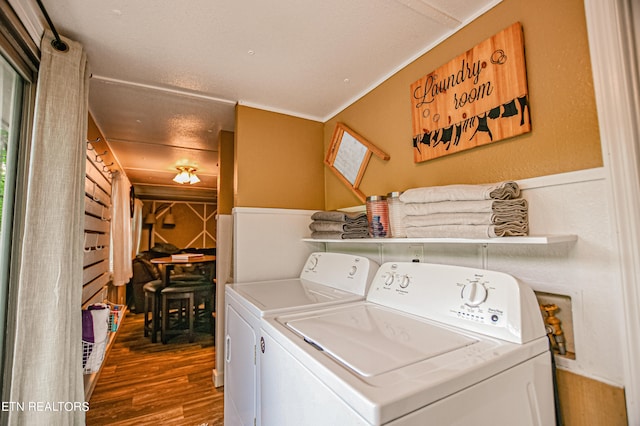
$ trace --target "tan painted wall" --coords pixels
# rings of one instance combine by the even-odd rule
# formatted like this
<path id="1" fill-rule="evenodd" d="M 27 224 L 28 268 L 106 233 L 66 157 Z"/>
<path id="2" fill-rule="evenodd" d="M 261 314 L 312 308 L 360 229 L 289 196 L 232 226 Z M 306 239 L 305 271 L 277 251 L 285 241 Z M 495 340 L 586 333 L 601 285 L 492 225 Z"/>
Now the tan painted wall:
<path id="1" fill-rule="evenodd" d="M 219 170 L 217 186 L 217 204 L 218 214 L 231 214 L 233 206 L 234 192 L 234 132 L 221 131 L 219 136 L 218 147 Z"/>
<path id="2" fill-rule="evenodd" d="M 602 161 L 583 3 L 579 0 L 552 1 L 506 0 L 394 75 L 374 90 L 327 122 L 324 129 L 324 149 L 326 153 L 336 123 L 341 121 L 389 154 L 391 159 L 385 162 L 374 157 L 369 164 L 360 187 L 365 195 L 379 195 L 415 187 L 462 183 L 487 183 L 510 179 L 521 179 L 602 166 Z M 462 53 L 517 21 L 523 24 L 532 128 L 530 133 L 463 152 L 420 163 L 414 163 L 412 149 L 410 87 L 412 83 Z M 326 185 L 326 209 L 332 209 L 361 204 L 355 195 L 327 169 L 325 173 Z"/>
<path id="3" fill-rule="evenodd" d="M 238 106 L 236 113 L 236 142 L 235 147 L 236 169 L 235 206 L 307 209 L 324 209 L 324 169 L 323 162 L 322 123 L 243 106 Z"/>

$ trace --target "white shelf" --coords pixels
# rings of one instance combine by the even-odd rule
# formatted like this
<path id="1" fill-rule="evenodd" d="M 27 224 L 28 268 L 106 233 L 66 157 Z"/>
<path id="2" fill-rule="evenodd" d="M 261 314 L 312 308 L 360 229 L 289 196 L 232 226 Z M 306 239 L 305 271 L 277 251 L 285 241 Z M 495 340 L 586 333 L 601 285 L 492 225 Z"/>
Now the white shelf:
<path id="1" fill-rule="evenodd" d="M 308 242 L 349 244 L 473 244 L 488 245 L 505 244 L 528 245 L 546 245 L 562 243 L 568 243 L 577 241 L 577 235 L 531 235 L 531 236 L 484 238 L 475 239 L 473 238 L 376 238 L 354 239 L 324 239 L 304 238 L 303 241 Z"/>

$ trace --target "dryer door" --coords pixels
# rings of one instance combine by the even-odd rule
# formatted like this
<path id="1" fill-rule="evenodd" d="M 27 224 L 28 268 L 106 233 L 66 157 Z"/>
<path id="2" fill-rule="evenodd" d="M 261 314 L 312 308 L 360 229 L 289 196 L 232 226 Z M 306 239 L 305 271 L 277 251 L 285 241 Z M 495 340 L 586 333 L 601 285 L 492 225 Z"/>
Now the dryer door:
<path id="1" fill-rule="evenodd" d="M 225 426 L 248 425 L 254 425 L 256 414 L 256 366 L 255 359 L 256 335 L 254 330 L 251 326 L 236 310 L 232 305 L 227 305 L 226 322 L 227 331 L 225 345 L 225 367 L 224 388 Z"/>
<path id="2" fill-rule="evenodd" d="M 261 397 L 260 416 L 262 425 L 293 426 L 325 425 L 330 426 L 336 425 L 363 426 L 370 425 L 361 416 L 339 397 L 306 367 L 263 329 L 262 336 L 264 343 L 259 352 Z"/>

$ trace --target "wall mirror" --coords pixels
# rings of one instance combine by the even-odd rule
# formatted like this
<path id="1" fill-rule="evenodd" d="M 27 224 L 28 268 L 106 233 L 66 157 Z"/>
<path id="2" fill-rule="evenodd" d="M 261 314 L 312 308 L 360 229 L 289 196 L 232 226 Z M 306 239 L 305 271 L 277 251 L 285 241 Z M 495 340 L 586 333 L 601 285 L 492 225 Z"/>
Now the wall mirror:
<path id="1" fill-rule="evenodd" d="M 354 192 L 363 203 L 366 197 L 358 188 L 372 154 L 384 160 L 388 160 L 390 156 L 342 123 L 337 123 L 325 160 L 325 164 L 336 174 L 338 178 Z"/>

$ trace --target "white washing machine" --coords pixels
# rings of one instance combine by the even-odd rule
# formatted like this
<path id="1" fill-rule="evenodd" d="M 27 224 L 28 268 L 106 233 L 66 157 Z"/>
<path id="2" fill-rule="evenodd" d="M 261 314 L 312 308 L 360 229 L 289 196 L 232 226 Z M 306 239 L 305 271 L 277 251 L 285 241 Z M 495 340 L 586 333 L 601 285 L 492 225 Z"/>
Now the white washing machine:
<path id="1" fill-rule="evenodd" d="M 225 363 L 224 390 L 225 426 L 249 426 L 260 425 L 260 366 L 257 362 L 257 352 L 263 343 L 259 341 L 261 321 L 265 315 L 270 315 L 363 300 L 378 267 L 376 263 L 364 257 L 345 254 L 320 252 L 310 254 L 298 278 L 227 285 L 225 290 L 226 312 Z"/>
<path id="2" fill-rule="evenodd" d="M 486 270 L 420 263 L 385 263 L 378 270 L 365 301 L 266 318 L 262 330 L 264 343 L 260 350 L 261 386 L 261 417 L 263 426 L 364 425 L 519 425 L 555 425 L 551 354 L 539 306 L 532 290 L 509 275 Z"/>

